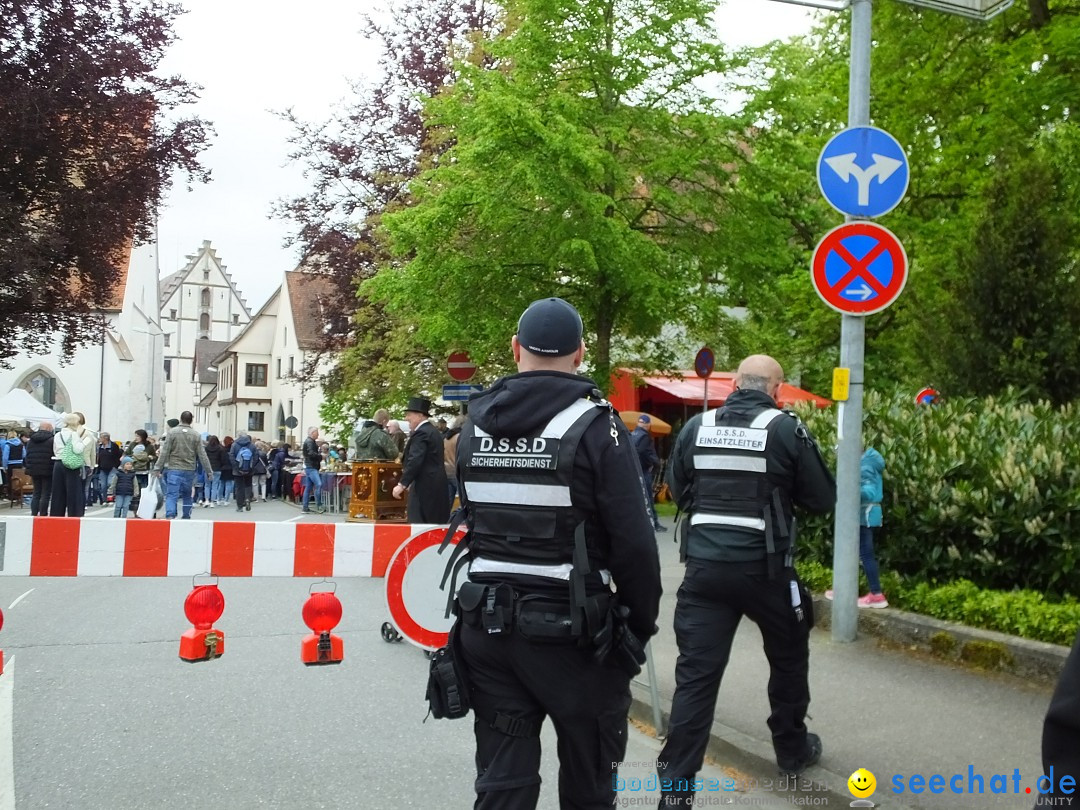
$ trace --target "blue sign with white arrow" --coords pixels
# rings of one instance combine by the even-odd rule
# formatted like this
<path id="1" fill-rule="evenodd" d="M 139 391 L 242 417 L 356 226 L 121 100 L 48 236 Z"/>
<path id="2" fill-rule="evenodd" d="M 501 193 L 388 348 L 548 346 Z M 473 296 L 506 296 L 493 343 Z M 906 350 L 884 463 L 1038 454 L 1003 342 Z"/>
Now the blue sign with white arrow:
<path id="1" fill-rule="evenodd" d="M 822 151 L 817 166 L 818 183 L 824 197 L 834 208 L 847 215 L 863 217 L 877 217 L 889 212 L 904 198 L 909 182 L 909 165 L 902 147 L 892 135 L 878 128 L 866 126 L 846 129 L 830 139 Z"/>
<path id="2" fill-rule="evenodd" d="M 483 387 L 478 385 L 460 384 L 447 384 L 442 386 L 442 399 L 445 401 L 467 401 L 471 394 L 483 391 Z"/>

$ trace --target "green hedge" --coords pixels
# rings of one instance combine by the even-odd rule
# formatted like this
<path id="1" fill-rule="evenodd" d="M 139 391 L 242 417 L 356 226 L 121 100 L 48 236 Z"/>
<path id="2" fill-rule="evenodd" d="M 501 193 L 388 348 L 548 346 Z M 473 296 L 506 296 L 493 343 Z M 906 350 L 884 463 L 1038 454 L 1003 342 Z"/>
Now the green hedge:
<path id="1" fill-rule="evenodd" d="M 1076 592 L 1078 544 L 1074 542 L 1074 526 L 1080 514 L 1080 412 L 1072 406 L 1057 408 L 1045 402 L 1026 403 L 1017 394 L 985 399 L 948 399 L 936 406 L 915 406 L 912 394 L 900 393 L 887 397 L 869 391 L 865 399 L 865 441 L 885 456 L 885 526 L 877 531 L 876 548 L 881 569 L 895 571 L 906 580 L 939 583 L 969 582 L 978 587 L 999 590 L 1028 589 L 1058 600 Z M 800 526 L 800 558 L 832 566 L 833 525 L 831 516 L 806 518 Z M 835 470 L 836 412 L 834 408 L 801 412 Z M 990 600 L 985 610 L 992 611 L 1006 603 Z"/>
<path id="2" fill-rule="evenodd" d="M 991 630 L 1030 639 L 1067 646 L 1073 645 L 1080 622 L 1080 603 L 1070 597 L 1057 603 L 1048 602 L 1042 594 L 1031 590 L 993 591 L 982 589 L 966 579 L 935 587 L 925 582 L 914 583 L 904 580 L 894 572 L 882 574 L 883 584 L 890 606 L 938 619 L 960 623 L 966 626 Z M 832 587 L 832 570 L 819 562 L 810 560 L 799 563 L 799 575 L 812 592 L 821 593 Z M 867 589 L 863 581 L 862 592 Z"/>

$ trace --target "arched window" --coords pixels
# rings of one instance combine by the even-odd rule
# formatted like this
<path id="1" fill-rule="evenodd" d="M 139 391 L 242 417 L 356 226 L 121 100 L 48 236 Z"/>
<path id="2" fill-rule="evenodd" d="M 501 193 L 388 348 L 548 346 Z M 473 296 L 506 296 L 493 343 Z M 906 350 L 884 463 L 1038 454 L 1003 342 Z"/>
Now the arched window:
<path id="1" fill-rule="evenodd" d="M 67 412 L 71 407 L 71 401 L 67 391 L 58 378 L 48 370 L 42 367 L 38 366 L 25 374 L 16 386 L 25 390 L 38 400 L 48 407 L 58 412 Z"/>
<path id="2" fill-rule="evenodd" d="M 211 292 L 208 287 L 204 287 L 201 292 L 201 305 L 204 307 L 209 307 L 211 304 Z"/>
<path id="3" fill-rule="evenodd" d="M 210 317 L 209 313 L 202 313 L 200 316 L 200 330 L 205 332 L 210 330 Z"/>

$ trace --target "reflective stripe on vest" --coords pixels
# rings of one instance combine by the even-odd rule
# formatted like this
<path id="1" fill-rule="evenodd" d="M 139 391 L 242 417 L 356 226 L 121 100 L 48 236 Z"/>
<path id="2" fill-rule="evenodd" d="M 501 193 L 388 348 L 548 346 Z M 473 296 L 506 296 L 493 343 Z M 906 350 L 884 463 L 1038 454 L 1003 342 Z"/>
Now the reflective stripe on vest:
<path id="1" fill-rule="evenodd" d="M 479 482 L 474 482 L 467 485 L 468 498 L 471 503 L 487 503 L 546 506 L 571 506 L 570 488 L 566 486 L 534 484 Z"/>
<path id="2" fill-rule="evenodd" d="M 734 526 L 765 532 L 765 521 L 761 518 L 754 518 L 726 515 L 722 515 L 703 513 L 698 513 L 691 516 L 690 521 L 691 525 L 709 524 Z"/>
<path id="3" fill-rule="evenodd" d="M 765 473 L 767 470 L 766 459 L 758 458 L 743 456 L 722 456 L 712 455 L 706 456 L 694 455 L 694 469 L 713 470 L 735 470 Z"/>
<path id="4" fill-rule="evenodd" d="M 507 562 L 482 558 L 471 561 L 469 570 L 470 574 L 480 574 L 491 573 L 529 575 L 569 581 L 573 567 L 571 563 L 566 563 L 559 565 L 538 565 Z M 599 573 L 604 584 L 610 584 L 610 572 L 602 568 Z"/>

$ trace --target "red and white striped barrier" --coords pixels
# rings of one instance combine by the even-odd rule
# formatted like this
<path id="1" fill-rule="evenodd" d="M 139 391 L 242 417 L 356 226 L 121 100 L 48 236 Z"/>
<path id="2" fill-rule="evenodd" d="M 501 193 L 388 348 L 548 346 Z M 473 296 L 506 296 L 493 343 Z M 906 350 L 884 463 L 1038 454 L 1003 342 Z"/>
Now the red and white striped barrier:
<path id="1" fill-rule="evenodd" d="M 209 572 L 222 577 L 280 576 L 285 577 L 382 577 L 397 548 L 411 537 L 434 526 L 392 523 L 315 523 L 219 522 L 184 520 L 85 520 L 78 518 L 12 517 L 0 519 L 0 576 L 193 576 Z"/>

